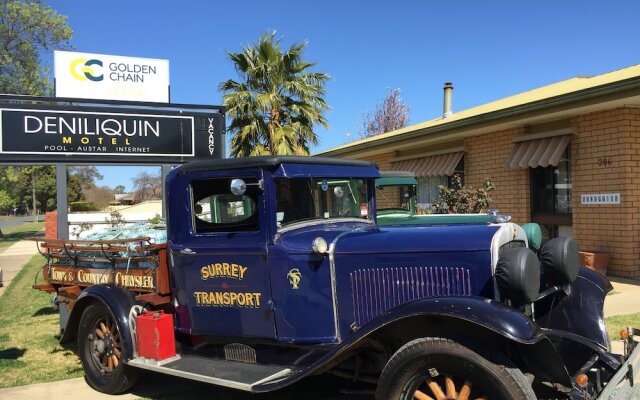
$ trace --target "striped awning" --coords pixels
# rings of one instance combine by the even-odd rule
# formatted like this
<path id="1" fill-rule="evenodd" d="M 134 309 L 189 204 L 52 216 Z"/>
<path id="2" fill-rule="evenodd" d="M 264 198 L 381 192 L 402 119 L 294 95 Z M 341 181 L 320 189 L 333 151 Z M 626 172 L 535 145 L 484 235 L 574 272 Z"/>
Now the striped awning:
<path id="1" fill-rule="evenodd" d="M 571 139 L 571 135 L 564 135 L 546 138 L 523 141 L 516 144 L 512 153 L 507 162 L 508 168 L 531 168 L 553 166 L 558 165 Z"/>
<path id="2" fill-rule="evenodd" d="M 455 168 L 463 157 L 464 152 L 453 152 L 455 153 L 450 153 L 418 158 L 392 162 L 391 165 L 391 170 L 400 171 L 410 171 L 414 173 L 416 177 L 441 176 L 448 176 L 453 175 Z"/>

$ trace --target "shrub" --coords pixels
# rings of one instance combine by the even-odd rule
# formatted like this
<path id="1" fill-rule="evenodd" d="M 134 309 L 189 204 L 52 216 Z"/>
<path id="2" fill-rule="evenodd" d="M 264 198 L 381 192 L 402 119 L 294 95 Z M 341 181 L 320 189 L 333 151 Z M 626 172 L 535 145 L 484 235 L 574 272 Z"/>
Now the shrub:
<path id="1" fill-rule="evenodd" d="M 462 181 L 460 176 L 456 174 L 452 178 L 451 187 L 447 187 L 442 185 L 439 186 L 439 199 L 432 201 L 434 209 L 439 213 L 443 213 L 447 214 L 454 213 L 477 213 L 486 212 L 492 200 L 490 192 L 495 190 L 495 186 L 490 178 L 485 178 L 483 187 L 476 189 L 471 186 L 462 185 Z"/>
<path id="2" fill-rule="evenodd" d="M 96 203 L 84 201 L 81 201 L 77 202 L 73 202 L 69 203 L 70 212 L 83 212 L 96 211 L 100 211 L 100 207 Z"/>

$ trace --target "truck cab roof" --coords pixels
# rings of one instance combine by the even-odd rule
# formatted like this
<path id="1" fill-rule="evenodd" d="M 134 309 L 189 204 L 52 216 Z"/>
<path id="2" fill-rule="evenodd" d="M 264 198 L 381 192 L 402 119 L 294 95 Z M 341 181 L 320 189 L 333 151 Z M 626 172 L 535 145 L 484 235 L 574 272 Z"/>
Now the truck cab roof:
<path id="1" fill-rule="evenodd" d="M 202 171 L 221 170 L 252 168 L 264 168 L 273 169 L 285 164 L 317 165 L 334 166 L 368 167 L 377 170 L 377 165 L 369 161 L 344 159 L 338 158 L 301 156 L 259 156 L 253 157 L 231 158 L 191 162 L 183 165 L 178 168 L 180 173 L 186 173 Z"/>

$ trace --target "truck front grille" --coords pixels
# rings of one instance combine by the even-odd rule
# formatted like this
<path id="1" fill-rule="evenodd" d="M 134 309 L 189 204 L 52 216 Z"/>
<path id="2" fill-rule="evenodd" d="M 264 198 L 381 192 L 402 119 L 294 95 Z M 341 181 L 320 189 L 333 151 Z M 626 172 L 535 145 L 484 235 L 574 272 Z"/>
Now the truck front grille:
<path id="1" fill-rule="evenodd" d="M 350 274 L 353 297 L 354 320 L 357 326 L 362 326 L 391 308 L 413 300 L 429 297 L 451 295 L 471 295 L 471 283 L 469 269 L 460 267 L 409 267 L 405 268 L 381 268 L 356 270 Z"/>

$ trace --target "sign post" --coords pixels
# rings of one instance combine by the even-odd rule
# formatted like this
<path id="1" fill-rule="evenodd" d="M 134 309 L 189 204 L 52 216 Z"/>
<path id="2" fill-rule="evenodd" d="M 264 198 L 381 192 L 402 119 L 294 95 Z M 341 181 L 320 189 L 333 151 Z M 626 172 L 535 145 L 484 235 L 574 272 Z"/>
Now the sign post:
<path id="1" fill-rule="evenodd" d="M 67 165 L 63 163 L 55 163 L 56 171 L 56 184 L 57 218 L 57 228 L 58 238 L 65 239 L 69 239 L 68 212 L 67 185 Z"/>

